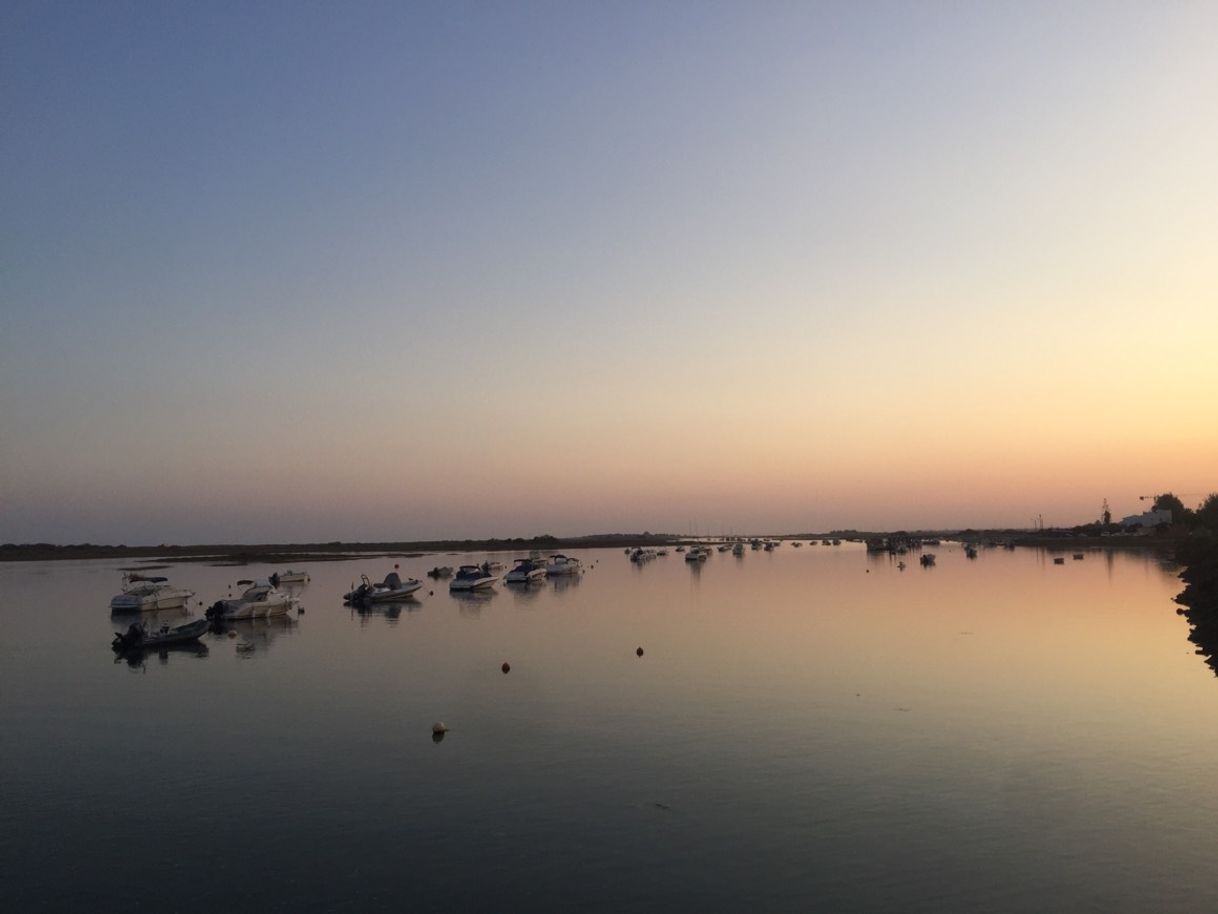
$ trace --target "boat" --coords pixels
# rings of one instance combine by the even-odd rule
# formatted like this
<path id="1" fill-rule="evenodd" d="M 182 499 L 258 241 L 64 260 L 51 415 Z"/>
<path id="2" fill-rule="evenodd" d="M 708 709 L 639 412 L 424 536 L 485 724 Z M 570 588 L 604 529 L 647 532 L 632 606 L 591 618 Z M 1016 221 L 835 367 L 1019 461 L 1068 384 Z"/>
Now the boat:
<path id="1" fill-rule="evenodd" d="M 936 557 L 934 553 L 925 553 L 920 556 L 920 562 L 923 567 L 930 567 L 935 565 Z"/>
<path id="2" fill-rule="evenodd" d="M 683 553 L 687 550 L 685 546 L 678 546 L 675 548 L 675 552 L 679 553 Z"/>
<path id="3" fill-rule="evenodd" d="M 430 577 L 437 579 L 445 579 L 451 577 L 455 570 L 450 566 L 437 566 L 425 573 Z"/>
<path id="4" fill-rule="evenodd" d="M 219 600 L 206 610 L 207 619 L 239 620 L 272 617 L 286 614 L 297 602 L 295 598 L 276 587 L 267 579 L 237 581 L 238 585 L 248 585 L 240 597 Z"/>
<path id="5" fill-rule="evenodd" d="M 965 554 L 967 558 L 972 559 L 976 559 L 978 554 L 976 548 L 973 546 L 969 545 L 965 547 Z"/>
<path id="6" fill-rule="evenodd" d="M 290 569 L 284 572 L 271 574 L 269 581 L 277 587 L 284 584 L 307 584 L 311 579 L 307 572 L 301 571 L 295 571 Z"/>
<path id="7" fill-rule="evenodd" d="M 635 563 L 639 564 L 643 564 L 652 560 L 658 556 L 654 549 L 637 548 L 630 553 L 630 560 Z"/>
<path id="8" fill-rule="evenodd" d="M 167 577 L 157 576 L 144 576 L 137 573 L 127 573 L 122 578 L 122 593 L 113 597 L 110 603 L 112 612 L 147 612 L 159 610 L 184 608 L 189 599 L 194 596 L 194 592 L 169 585 Z"/>
<path id="9" fill-rule="evenodd" d="M 208 629 L 210 624 L 207 619 L 201 619 L 176 626 L 163 625 L 158 628 L 149 629 L 141 622 L 133 622 L 125 632 L 115 632 L 111 647 L 119 653 L 197 641 Z"/>
<path id="10" fill-rule="evenodd" d="M 462 565 L 449 583 L 450 591 L 468 591 L 490 587 L 498 580 L 497 576 L 490 574 L 480 565 Z"/>
<path id="11" fill-rule="evenodd" d="M 528 583 L 546 578 L 546 570 L 544 566 L 535 562 L 531 559 L 518 559 L 504 578 L 505 583 Z"/>
<path id="12" fill-rule="evenodd" d="M 361 575 L 361 584 L 344 596 L 344 602 L 349 605 L 363 606 L 400 601 L 408 598 L 422 586 L 421 582 L 414 578 L 401 579 L 397 571 L 391 571 L 381 583 L 372 583 L 366 575 Z"/>
<path id="13" fill-rule="evenodd" d="M 1074 553 L 1072 556 L 1073 560 L 1084 560 L 1084 553 Z"/>
<path id="14" fill-rule="evenodd" d="M 692 548 L 685 554 L 685 560 L 687 563 L 704 562 L 709 558 L 709 550 L 701 546 L 697 546 Z"/>
<path id="15" fill-rule="evenodd" d="M 547 576 L 577 575 L 581 572 L 582 567 L 578 559 L 573 558 L 560 554 L 556 554 L 551 556 L 546 567 Z"/>
<path id="16" fill-rule="evenodd" d="M 794 541 L 792 545 L 793 545 L 794 548 L 800 548 L 803 544 L 799 541 Z"/>
<path id="17" fill-rule="evenodd" d="M 842 542 L 840 538 L 835 538 L 830 542 L 834 546 L 840 546 Z"/>
<path id="18" fill-rule="evenodd" d="M 1053 560 L 1055 564 L 1060 565 L 1064 565 L 1064 557 L 1055 557 Z"/>
<path id="19" fill-rule="evenodd" d="M 741 557 L 744 555 L 744 544 L 741 542 L 737 542 L 732 548 L 732 552 L 734 556 Z"/>
<path id="20" fill-rule="evenodd" d="M 481 567 L 489 574 L 497 574 L 503 571 L 504 567 L 503 563 L 497 560 L 489 560 L 484 562 Z"/>

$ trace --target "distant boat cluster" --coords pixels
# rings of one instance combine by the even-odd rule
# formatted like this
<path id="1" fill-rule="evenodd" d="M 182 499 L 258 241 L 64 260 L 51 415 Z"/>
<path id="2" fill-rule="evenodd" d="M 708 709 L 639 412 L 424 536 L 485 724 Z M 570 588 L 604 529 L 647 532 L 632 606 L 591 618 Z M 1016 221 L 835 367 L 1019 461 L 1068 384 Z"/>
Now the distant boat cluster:
<path id="1" fill-rule="evenodd" d="M 288 570 L 259 579 L 237 581 L 243 592 L 216 600 L 205 610 L 205 619 L 174 627 L 148 628 L 138 621 L 131 624 L 126 632 L 114 635 L 114 648 L 120 652 L 197 640 L 212 623 L 272 618 L 288 614 L 293 608 L 303 613 L 296 595 L 280 586 L 305 585 L 310 579 L 306 571 Z M 508 585 L 529 585 L 550 578 L 562 580 L 583 574 L 584 568 L 579 559 L 557 553 L 544 558 L 535 551 L 527 558 L 518 558 L 505 574 L 503 563 L 492 559 L 479 564 L 433 567 L 426 575 L 437 580 L 448 580 L 451 593 L 487 591 L 501 581 Z M 109 605 L 114 615 L 185 609 L 195 592 L 172 585 L 166 577 L 130 573 L 123 575 L 121 592 L 112 598 Z M 424 585 L 416 578 L 401 578 L 397 567 L 376 583 L 366 575 L 343 596 L 344 604 L 361 609 L 411 600 Z M 786 542 L 797 548 L 805 544 L 799 540 L 755 539 L 675 546 L 675 552 L 683 554 L 685 562 L 695 566 L 705 563 L 716 551 L 743 558 L 747 546 L 754 551 L 773 551 Z M 922 548 L 940 545 L 940 540 L 906 536 L 866 539 L 866 552 L 902 556 L 917 550 L 921 567 L 935 567 L 937 555 Z M 644 565 L 669 554 L 668 548 L 636 547 L 623 550 L 633 564 Z M 962 546 L 966 559 L 977 559 L 977 545 L 966 541 Z M 807 545 L 841 545 L 841 539 L 807 540 Z M 1001 545 L 1014 550 L 1013 543 L 985 543 L 986 547 Z M 1083 560 L 1084 553 L 1072 553 L 1073 560 Z M 1064 557 L 1054 557 L 1053 564 L 1064 564 Z M 904 572 L 907 563 L 898 561 L 897 568 Z"/>

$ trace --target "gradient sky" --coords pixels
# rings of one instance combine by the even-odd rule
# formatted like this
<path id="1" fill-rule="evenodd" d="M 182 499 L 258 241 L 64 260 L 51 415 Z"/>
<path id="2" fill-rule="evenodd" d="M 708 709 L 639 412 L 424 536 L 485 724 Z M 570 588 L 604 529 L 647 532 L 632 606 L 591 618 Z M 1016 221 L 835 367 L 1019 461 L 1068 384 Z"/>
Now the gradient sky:
<path id="1" fill-rule="evenodd" d="M 165 543 L 502 536 L 623 530 L 779 531 L 881 527 L 1071 524 L 1095 519 L 1105 497 L 1118 515 L 1139 510 L 1138 494 L 1218 490 L 1218 3 L 591 3 L 585 4 L 7 3 L 0 12 L 0 541 Z"/>

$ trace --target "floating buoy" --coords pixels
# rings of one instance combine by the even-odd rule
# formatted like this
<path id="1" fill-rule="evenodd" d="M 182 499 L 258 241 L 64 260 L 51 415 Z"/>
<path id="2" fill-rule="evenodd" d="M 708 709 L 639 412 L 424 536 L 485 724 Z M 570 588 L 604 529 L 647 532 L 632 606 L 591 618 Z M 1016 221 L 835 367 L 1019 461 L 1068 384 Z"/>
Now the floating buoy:
<path id="1" fill-rule="evenodd" d="M 434 595 L 434 591 L 433 590 L 429 590 L 428 594 L 429 596 L 433 596 Z"/>
<path id="2" fill-rule="evenodd" d="M 641 646 L 636 649 L 636 656 L 641 657 L 644 655 L 644 650 Z"/>
<path id="3" fill-rule="evenodd" d="M 433 724 L 432 729 L 433 734 L 442 734 L 448 731 L 447 725 L 443 721 L 438 721 Z"/>
<path id="4" fill-rule="evenodd" d="M 509 663 L 505 661 L 501 667 L 502 672 L 505 674 L 509 673 L 511 668 Z"/>

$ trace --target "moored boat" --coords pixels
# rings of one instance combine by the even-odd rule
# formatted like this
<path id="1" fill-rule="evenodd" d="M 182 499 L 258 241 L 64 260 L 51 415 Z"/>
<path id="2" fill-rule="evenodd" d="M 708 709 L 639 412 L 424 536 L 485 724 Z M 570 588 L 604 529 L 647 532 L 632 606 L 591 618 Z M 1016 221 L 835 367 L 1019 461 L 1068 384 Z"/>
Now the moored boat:
<path id="1" fill-rule="evenodd" d="M 537 563 L 530 559 L 518 559 L 511 570 L 507 572 L 504 578 L 505 583 L 528 583 L 546 578 L 546 570 L 544 566 Z"/>
<path id="2" fill-rule="evenodd" d="M 577 559 L 560 554 L 553 554 L 550 558 L 546 566 L 547 576 L 578 575 L 582 569 L 581 563 Z"/>
<path id="3" fill-rule="evenodd" d="M 148 628 L 141 622 L 133 622 L 125 632 L 115 632 L 111 647 L 119 653 L 195 641 L 205 633 L 209 627 L 208 619 L 200 619 L 178 626 L 163 625 L 158 628 Z"/>
<path id="4" fill-rule="evenodd" d="M 194 596 L 194 592 L 170 585 L 167 578 L 162 576 L 144 576 L 137 573 L 127 573 L 122 578 L 122 593 L 113 597 L 110 603 L 111 610 L 116 613 L 131 612 L 147 612 L 159 610 L 183 608 L 189 599 Z"/>
<path id="5" fill-rule="evenodd" d="M 287 571 L 272 574 L 269 578 L 270 582 L 277 587 L 284 584 L 307 584 L 311 579 L 307 572 L 288 569 Z"/>
<path id="6" fill-rule="evenodd" d="M 464 591 L 482 589 L 490 587 L 498 580 L 497 576 L 490 574 L 480 565 L 462 565 L 449 583 L 450 591 Z"/>
<path id="7" fill-rule="evenodd" d="M 239 581 L 238 585 L 247 585 L 247 589 L 239 597 L 219 600 L 206 610 L 206 616 L 210 619 L 237 620 L 263 618 L 286 614 L 297 602 L 295 598 L 274 586 L 269 580 L 260 579 L 253 581 Z"/>
<path id="8" fill-rule="evenodd" d="M 422 586 L 421 582 L 412 578 L 402 580 L 396 570 L 386 575 L 385 579 L 379 583 L 372 583 L 366 575 L 361 575 L 361 584 L 344 596 L 344 602 L 350 605 L 364 606 L 405 600 Z"/>

